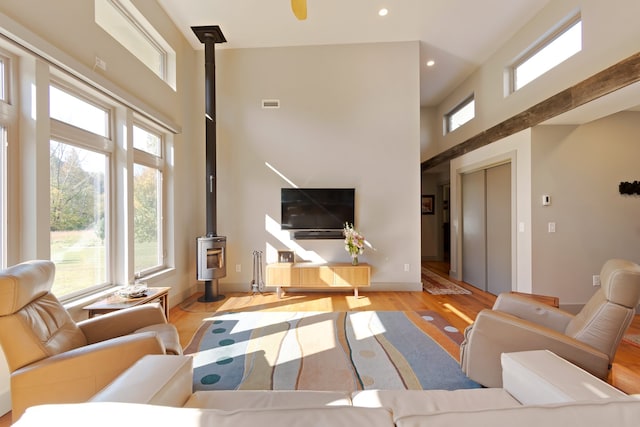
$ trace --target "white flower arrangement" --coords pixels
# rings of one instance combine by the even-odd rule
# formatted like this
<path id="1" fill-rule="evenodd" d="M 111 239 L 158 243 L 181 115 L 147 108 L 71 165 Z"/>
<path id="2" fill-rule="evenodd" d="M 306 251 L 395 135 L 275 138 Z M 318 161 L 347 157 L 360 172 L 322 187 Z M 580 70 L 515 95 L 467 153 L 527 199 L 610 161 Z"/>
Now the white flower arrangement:
<path id="1" fill-rule="evenodd" d="M 359 255 L 363 253 L 364 249 L 364 244 L 365 240 L 363 236 L 358 232 L 354 229 L 353 224 L 345 223 L 343 231 L 345 238 L 345 250 L 355 259 Z"/>

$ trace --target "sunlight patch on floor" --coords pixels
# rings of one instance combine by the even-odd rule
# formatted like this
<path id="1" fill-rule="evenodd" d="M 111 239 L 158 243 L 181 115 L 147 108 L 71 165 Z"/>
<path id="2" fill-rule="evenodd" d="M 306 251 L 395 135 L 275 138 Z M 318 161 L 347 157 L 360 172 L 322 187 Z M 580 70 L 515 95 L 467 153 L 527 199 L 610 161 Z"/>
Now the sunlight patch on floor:
<path id="1" fill-rule="evenodd" d="M 350 297 L 345 297 L 345 299 L 346 303 L 350 310 L 351 309 L 360 308 L 369 306 L 373 305 L 369 297 L 358 296 L 360 297 L 356 298 L 353 296 L 348 296 Z"/>
<path id="2" fill-rule="evenodd" d="M 355 338 L 360 341 L 385 333 L 386 329 L 375 312 L 367 311 L 359 312 L 352 313 L 348 316 L 348 320 L 351 324 Z"/>
<path id="3" fill-rule="evenodd" d="M 466 315 L 450 304 L 446 302 L 443 306 L 457 316 L 469 324 L 473 323 L 473 320 Z"/>

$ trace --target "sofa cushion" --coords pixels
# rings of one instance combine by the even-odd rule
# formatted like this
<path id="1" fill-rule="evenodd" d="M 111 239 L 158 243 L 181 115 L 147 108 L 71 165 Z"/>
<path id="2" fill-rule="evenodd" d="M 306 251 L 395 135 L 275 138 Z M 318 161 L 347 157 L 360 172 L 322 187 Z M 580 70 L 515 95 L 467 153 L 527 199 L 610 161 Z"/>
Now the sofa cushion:
<path id="1" fill-rule="evenodd" d="M 316 391 L 271 391 L 251 390 L 221 391 L 199 391 L 194 393 L 184 406 L 194 408 L 204 408 L 217 409 L 229 411 L 250 408 L 256 409 L 261 408 L 308 408 L 328 406 L 351 406 L 351 400 L 349 394 L 344 392 Z"/>
<path id="2" fill-rule="evenodd" d="M 427 415 L 403 417 L 395 421 L 396 427 L 445 427 L 471 425 L 476 426 L 509 427 L 571 426 L 592 427 L 612 426 L 619 427 L 636 427 L 640 418 L 640 401 L 599 400 L 588 402 L 576 402 L 569 404 L 558 404 L 542 406 L 524 406 L 492 410 L 466 411 L 439 413 Z"/>
<path id="3" fill-rule="evenodd" d="M 193 380 L 192 361 L 192 356 L 164 355 L 146 355 L 125 371 L 111 383 L 91 398 L 92 402 L 117 402 L 138 403 L 180 407 L 191 397 Z"/>
<path id="4" fill-rule="evenodd" d="M 352 393 L 352 401 L 354 407 L 385 408 L 392 411 L 394 420 L 403 417 L 414 415 L 420 415 L 438 412 L 465 410 L 477 410 L 495 408 L 504 408 L 520 406 L 519 402 L 503 389 L 495 388 L 491 389 L 468 389 L 448 391 L 444 390 L 369 390 Z"/>
<path id="5" fill-rule="evenodd" d="M 200 427 L 205 426 L 228 427 L 282 426 L 293 427 L 307 427 L 320 426 L 343 427 L 363 426 L 372 427 L 394 427 L 390 412 L 382 409 L 342 407 L 307 408 L 270 410 L 265 409 L 234 411 L 224 411 L 208 409 L 166 407 L 162 406 L 106 402 L 92 402 L 90 403 L 47 405 L 35 406 L 28 409 L 14 427 L 39 427 L 49 425 L 63 425 L 67 427 L 86 427 L 88 423 L 94 427 L 131 426 L 147 425 L 157 427 Z"/>
<path id="6" fill-rule="evenodd" d="M 631 399 L 629 396 L 567 361 L 547 350 L 536 350 L 532 351 L 509 353 L 503 353 L 501 356 L 503 388 L 524 405 L 555 403 L 589 400 L 604 398 Z"/>

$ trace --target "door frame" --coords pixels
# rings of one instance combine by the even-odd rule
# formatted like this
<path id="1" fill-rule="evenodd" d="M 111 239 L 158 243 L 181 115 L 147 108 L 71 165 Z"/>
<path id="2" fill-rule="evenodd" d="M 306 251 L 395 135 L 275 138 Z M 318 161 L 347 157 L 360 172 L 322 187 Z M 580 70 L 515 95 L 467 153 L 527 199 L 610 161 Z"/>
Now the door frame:
<path id="1" fill-rule="evenodd" d="M 462 194 L 464 190 L 462 186 L 462 179 L 463 175 L 489 169 L 495 167 L 506 164 L 511 164 L 510 170 L 511 178 L 511 227 L 511 276 L 512 290 L 517 290 L 517 254 L 515 248 L 517 244 L 516 239 L 517 230 L 516 217 L 515 213 L 517 208 L 516 199 L 517 195 L 516 186 L 516 170 L 514 159 L 516 154 L 512 152 L 508 157 L 501 156 L 478 163 L 459 168 L 455 172 L 456 176 L 457 188 L 456 199 L 459 201 L 456 212 L 460 231 L 457 235 L 457 264 L 458 275 L 457 280 L 465 281 L 462 271 L 463 261 L 463 230 L 464 226 L 462 221 L 463 215 Z"/>
<path id="2" fill-rule="evenodd" d="M 532 203 L 531 188 L 531 129 L 527 129 L 451 160 L 450 169 L 451 197 L 450 201 L 451 227 L 451 252 L 450 275 L 458 280 L 463 280 L 461 265 L 462 256 L 461 245 L 461 185 L 462 174 L 509 162 L 511 162 L 511 192 L 512 196 L 511 229 L 512 288 L 517 291 L 530 293 L 532 286 L 532 259 L 531 212 Z"/>

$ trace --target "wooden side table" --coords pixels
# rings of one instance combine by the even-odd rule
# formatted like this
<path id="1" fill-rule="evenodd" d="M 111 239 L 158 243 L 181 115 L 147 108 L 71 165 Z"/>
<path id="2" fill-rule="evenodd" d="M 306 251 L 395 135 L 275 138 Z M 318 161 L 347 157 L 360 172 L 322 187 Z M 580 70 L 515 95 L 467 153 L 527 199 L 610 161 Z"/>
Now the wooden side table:
<path id="1" fill-rule="evenodd" d="M 103 314 L 140 305 L 158 300 L 164 311 L 165 316 L 169 321 L 168 293 L 171 287 L 149 287 L 145 296 L 137 298 L 128 298 L 117 295 L 115 292 L 109 296 L 82 308 L 89 311 L 88 317 L 91 318 L 99 314 Z"/>

